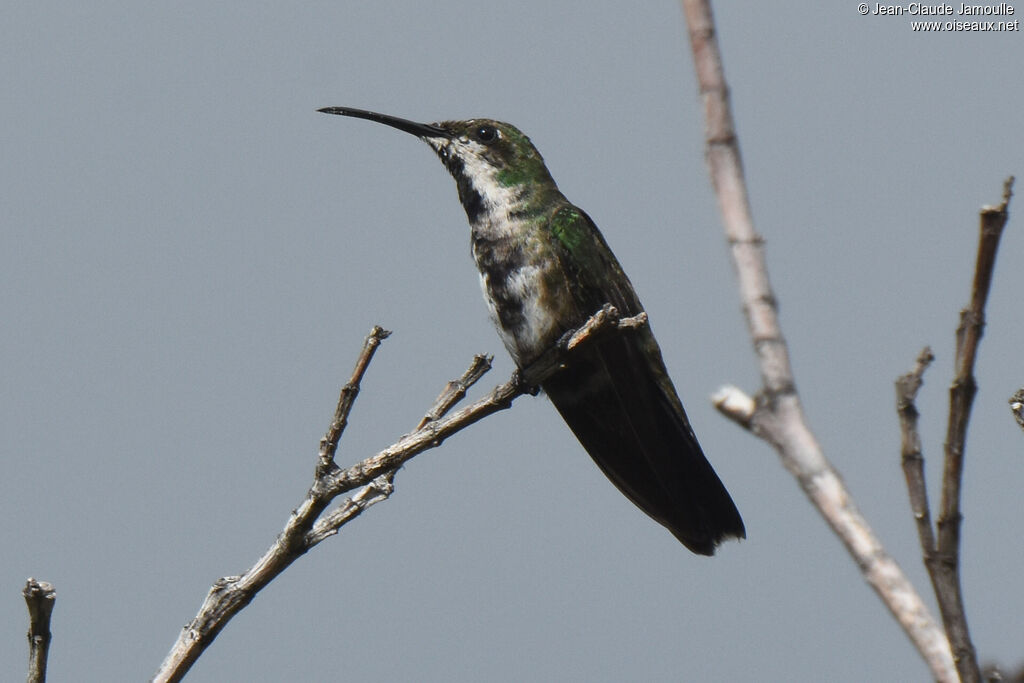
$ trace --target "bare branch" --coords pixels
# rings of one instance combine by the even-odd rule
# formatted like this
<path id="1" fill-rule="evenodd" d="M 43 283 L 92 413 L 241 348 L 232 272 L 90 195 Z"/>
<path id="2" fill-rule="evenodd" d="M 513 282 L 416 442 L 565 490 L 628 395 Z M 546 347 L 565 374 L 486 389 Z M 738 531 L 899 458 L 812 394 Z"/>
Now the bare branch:
<path id="1" fill-rule="evenodd" d="M 359 386 L 368 366 L 381 342 L 392 334 L 378 325 L 373 328 L 364 341 L 363 347 L 357 361 L 349 382 L 342 388 L 333 419 L 325 435 L 320 441 L 319 462 L 318 467 L 325 472 L 334 465 L 334 458 L 339 440 L 347 425 L 348 417 L 359 391 Z"/>
<path id="2" fill-rule="evenodd" d="M 955 375 L 950 390 L 950 408 L 945 446 L 941 501 L 937 524 L 936 540 L 930 545 L 923 545 L 925 559 L 961 680 L 970 683 L 981 680 L 981 673 L 967 623 L 959 574 L 959 553 L 961 520 L 960 501 L 967 428 L 974 397 L 977 389 L 973 371 L 985 321 L 985 308 L 990 288 L 1000 238 L 1007 221 L 1013 181 L 1011 176 L 1004 183 L 1002 204 L 995 207 L 983 207 L 980 213 L 980 235 L 970 303 L 962 312 L 956 335 Z"/>
<path id="3" fill-rule="evenodd" d="M 941 552 L 958 552 L 961 515 L 959 509 L 964 447 L 968 420 L 976 388 L 973 372 L 978 346 L 984 329 L 984 310 L 990 288 L 998 245 L 1008 217 L 1008 205 L 1012 192 L 1013 177 L 1005 181 L 1003 203 L 996 207 L 984 207 L 980 214 L 980 232 L 978 250 L 970 303 L 961 313 L 961 321 L 956 333 L 955 377 L 950 390 L 950 413 L 947 431 L 941 509 L 938 521 L 938 545 Z"/>
<path id="4" fill-rule="evenodd" d="M 251 602 L 258 592 L 302 555 L 374 504 L 389 497 L 393 491 L 392 478 L 397 468 L 419 453 L 438 446 L 448 437 L 491 414 L 511 406 L 512 402 L 561 368 L 567 356 L 606 334 L 626 333 L 646 323 L 646 314 L 620 319 L 614 307 L 605 306 L 578 330 L 570 333 L 529 366 L 476 402 L 448 416 L 448 411 L 490 367 L 489 358 L 478 355 L 462 377 L 443 391 L 419 428 L 376 454 L 346 469 L 340 469 L 334 462 L 334 454 L 361 380 L 376 348 L 388 333 L 376 326 L 368 335 L 351 379 L 342 391 L 333 420 L 321 444 L 315 480 L 301 504 L 294 510 L 275 542 L 257 562 L 242 575 L 222 578 L 213 585 L 195 618 L 185 627 L 154 677 L 154 682 L 179 681 L 234 615 Z M 323 513 L 337 496 L 357 488 L 361 490 L 330 511 Z"/>
<path id="5" fill-rule="evenodd" d="M 913 371 L 898 378 L 896 382 L 897 408 L 901 429 L 901 445 L 902 463 L 913 515 L 918 531 L 920 543 L 926 558 L 934 554 L 934 541 L 924 473 L 924 463 L 920 438 L 917 426 L 919 414 L 915 404 L 917 394 L 923 382 L 923 373 L 934 359 L 930 348 L 926 347 L 921 351 Z"/>
<path id="6" fill-rule="evenodd" d="M 354 519 L 371 506 L 388 498 L 394 492 L 393 479 L 395 470 L 379 476 L 364 486 L 352 496 L 346 499 L 337 507 L 325 513 L 314 525 L 304 538 L 305 545 L 310 548 L 329 537 L 338 533 L 341 527 Z"/>
<path id="7" fill-rule="evenodd" d="M 306 543 L 310 547 L 333 535 L 337 534 L 341 526 L 349 522 L 372 505 L 389 497 L 394 492 L 393 481 L 397 471 L 397 467 L 376 477 L 353 496 L 344 500 L 339 506 L 323 515 L 306 536 Z M 474 357 L 470 366 L 459 379 L 450 381 L 435 400 L 434 404 L 416 428 L 417 432 L 444 416 L 451 408 L 465 397 L 466 393 L 491 367 L 492 356 L 479 354 Z M 336 493 L 324 493 L 332 498 L 344 491 Z"/>
<path id="8" fill-rule="evenodd" d="M 562 340 L 521 371 L 517 371 L 509 381 L 494 388 L 491 393 L 472 404 L 442 419 L 425 424 L 422 428 L 401 438 L 398 442 L 348 469 L 335 472 L 324 478 L 323 484 L 327 490 L 335 495 L 363 485 L 375 478 L 397 468 L 422 451 L 438 446 L 451 435 L 495 412 L 508 408 L 513 400 L 524 393 L 529 393 L 547 377 L 561 368 L 566 354 L 577 352 L 580 348 L 609 333 L 620 330 L 626 333 L 647 321 L 646 313 L 620 320 L 615 308 L 607 305 L 586 322 L 579 330 L 565 335 Z"/>
<path id="9" fill-rule="evenodd" d="M 776 302 L 768 277 L 763 240 L 754 228 L 725 78 L 708 0 L 682 0 L 706 119 L 706 158 L 723 219 L 723 224 L 738 280 L 741 300 L 764 384 L 749 422 L 738 421 L 777 449 L 780 459 L 846 547 L 869 583 L 898 621 L 939 681 L 957 680 L 948 646 L 941 630 L 896 562 L 890 557 L 856 507 L 851 496 L 807 424 L 798 395 L 786 345 L 778 319 Z"/>
<path id="10" fill-rule="evenodd" d="M 30 621 L 27 635 L 29 643 L 29 667 L 27 677 L 28 683 L 45 683 L 48 651 L 52 636 L 50 629 L 51 614 L 55 604 L 56 591 L 50 583 L 38 581 L 29 577 L 22 592 L 28 608 Z"/>
<path id="11" fill-rule="evenodd" d="M 477 354 L 470 367 L 459 379 L 450 381 L 442 391 L 431 408 L 417 426 L 417 430 L 422 429 L 427 423 L 436 421 L 442 417 L 456 404 L 464 398 L 468 389 L 490 369 L 493 356 L 489 355 Z"/>

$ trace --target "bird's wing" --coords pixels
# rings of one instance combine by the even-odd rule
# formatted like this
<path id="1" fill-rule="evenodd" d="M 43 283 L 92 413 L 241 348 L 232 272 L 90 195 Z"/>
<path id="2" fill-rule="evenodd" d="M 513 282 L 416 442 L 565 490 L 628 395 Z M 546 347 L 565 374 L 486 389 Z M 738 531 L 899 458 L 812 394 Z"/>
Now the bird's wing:
<path id="1" fill-rule="evenodd" d="M 744 537 L 744 525 L 730 496 L 702 452 L 663 363 L 659 347 L 648 326 L 634 332 L 611 335 L 573 357 L 567 367 L 548 379 L 542 386 L 583 446 L 610 480 L 642 510 L 669 529 L 682 543 L 695 552 L 710 555 L 723 537 Z M 604 304 L 611 303 L 624 315 L 638 314 L 642 309 L 633 287 L 591 219 L 582 210 L 568 205 L 555 212 L 549 223 L 580 323 Z"/>

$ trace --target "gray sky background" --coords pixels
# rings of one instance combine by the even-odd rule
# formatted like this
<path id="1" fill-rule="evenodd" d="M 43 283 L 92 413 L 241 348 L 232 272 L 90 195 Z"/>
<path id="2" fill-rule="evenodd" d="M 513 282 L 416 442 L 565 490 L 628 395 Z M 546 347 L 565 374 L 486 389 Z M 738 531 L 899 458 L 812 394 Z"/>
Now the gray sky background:
<path id="1" fill-rule="evenodd" d="M 533 138 L 566 195 L 590 213 L 634 280 L 702 443 L 745 517 L 749 538 L 708 559 L 692 555 L 608 484 L 544 398 L 526 399 L 413 461 L 398 476 L 396 494 L 298 562 L 234 620 L 194 668 L 189 681 L 298 680 L 453 681 L 928 680 L 924 665 L 770 449 L 716 414 L 707 398 L 720 384 L 759 385 L 703 159 L 702 120 L 681 12 L 675 2 L 448 2 L 7 3 L 0 26 L 2 245 L 0 252 L 0 455 L 0 678 L 24 676 L 26 613 L 19 591 L 29 575 L 54 582 L 58 591 L 50 668 L 52 681 L 146 680 L 216 579 L 246 569 L 269 545 L 311 481 L 317 446 L 365 334 L 375 322 L 394 330 L 370 369 L 339 456 L 346 464 L 374 453 L 411 429 L 447 380 L 460 374 L 476 352 L 496 353 L 495 369 L 473 396 L 508 377 L 512 367 L 487 319 L 468 249 L 468 229 L 452 180 L 424 144 L 391 129 L 314 112 L 327 105 L 351 105 L 427 121 L 483 115 L 513 122 Z M 1004 177 L 1024 172 L 1020 33 L 914 33 L 908 17 L 860 16 L 855 2 L 719 3 L 717 17 L 756 220 L 766 237 L 772 277 L 811 424 L 883 542 L 933 606 L 901 477 L 892 384 L 928 343 L 937 353 L 920 400 L 929 482 L 936 497 L 957 314 L 967 300 L 980 205 L 998 202 Z M 1017 202 L 1000 254 L 981 352 L 964 487 L 963 572 L 971 628 L 982 659 L 1018 664 L 1024 639 L 1020 495 L 1024 442 L 1005 401 L 1024 381 L 1019 273 L 1024 243 L 1024 206 Z"/>

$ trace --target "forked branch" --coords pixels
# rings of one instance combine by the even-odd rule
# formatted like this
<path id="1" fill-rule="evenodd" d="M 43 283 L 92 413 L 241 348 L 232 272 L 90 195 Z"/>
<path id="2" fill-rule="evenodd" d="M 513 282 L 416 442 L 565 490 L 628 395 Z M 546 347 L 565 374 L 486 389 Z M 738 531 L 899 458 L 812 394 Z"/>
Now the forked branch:
<path id="1" fill-rule="evenodd" d="M 764 385 L 754 400 L 735 388 L 724 389 L 714 397 L 717 409 L 773 446 L 784 464 L 845 546 L 867 580 L 903 628 L 928 665 L 937 681 L 956 681 L 956 673 L 945 636 L 896 562 L 890 557 L 856 507 L 852 497 L 807 424 L 798 395 L 785 340 L 778 319 L 776 300 L 768 278 L 763 239 L 754 228 L 723 68 L 708 0 L 682 0 L 706 119 L 706 156 L 737 278 L 744 312 Z"/>
<path id="2" fill-rule="evenodd" d="M 930 350 L 923 351 L 913 371 L 899 378 L 896 383 L 897 405 L 903 436 L 902 458 L 912 510 L 917 527 L 924 560 L 934 590 L 960 679 L 968 683 L 981 680 L 981 672 L 968 628 L 959 573 L 961 513 L 960 502 L 967 429 L 976 386 L 973 371 L 985 320 L 985 308 L 990 288 L 1000 238 L 1007 221 L 1013 181 L 1012 176 L 1005 181 L 1002 204 L 994 207 L 984 207 L 980 214 L 980 234 L 970 302 L 962 311 L 956 334 L 955 376 L 950 389 L 950 406 L 945 446 L 941 504 L 936 529 L 932 530 L 924 472 L 924 464 L 917 427 L 917 411 L 914 403 L 924 370 L 931 358 Z"/>
<path id="3" fill-rule="evenodd" d="M 153 679 L 158 682 L 179 681 L 230 620 L 254 598 L 258 592 L 297 559 L 374 504 L 388 498 L 394 490 L 392 483 L 395 473 L 405 462 L 426 450 L 439 446 L 446 438 L 493 413 L 509 407 L 515 399 L 525 393 L 535 393 L 535 387 L 560 368 L 566 357 L 606 334 L 626 333 L 646 323 L 646 313 L 622 319 L 614 308 L 606 305 L 578 329 L 568 334 L 527 368 L 516 372 L 509 381 L 494 388 L 488 395 L 449 415 L 450 411 L 490 368 L 490 357 L 476 356 L 464 375 L 446 386 L 414 431 L 381 451 L 344 470 L 335 463 L 336 450 L 365 373 L 379 345 L 390 333 L 377 326 L 368 334 L 351 377 L 342 390 L 333 419 L 320 445 L 313 483 L 300 505 L 293 511 L 271 548 L 242 575 L 221 578 L 213 585 L 195 618 L 184 628 Z M 331 510 L 326 509 L 340 494 L 360 489 Z"/>

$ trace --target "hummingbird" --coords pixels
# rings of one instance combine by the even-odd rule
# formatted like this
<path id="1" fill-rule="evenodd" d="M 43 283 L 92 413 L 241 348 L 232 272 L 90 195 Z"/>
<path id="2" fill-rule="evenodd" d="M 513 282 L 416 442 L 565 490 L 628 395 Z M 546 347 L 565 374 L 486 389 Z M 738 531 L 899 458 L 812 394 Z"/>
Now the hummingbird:
<path id="1" fill-rule="evenodd" d="M 511 124 L 483 118 L 427 124 L 350 107 L 326 107 L 319 112 L 371 120 L 414 135 L 429 145 L 453 177 L 471 229 L 471 250 L 490 315 L 509 354 L 522 370 L 569 331 L 576 329 L 605 304 L 610 303 L 625 317 L 644 312 L 633 286 L 591 218 L 561 193 L 531 139 Z M 694 553 L 711 556 L 724 538 L 745 538 L 744 523 L 727 490 L 704 455 L 665 366 L 658 343 L 647 325 L 635 331 L 610 335 L 568 357 L 562 368 L 541 382 L 541 387 L 595 463 L 623 494 Z"/>

